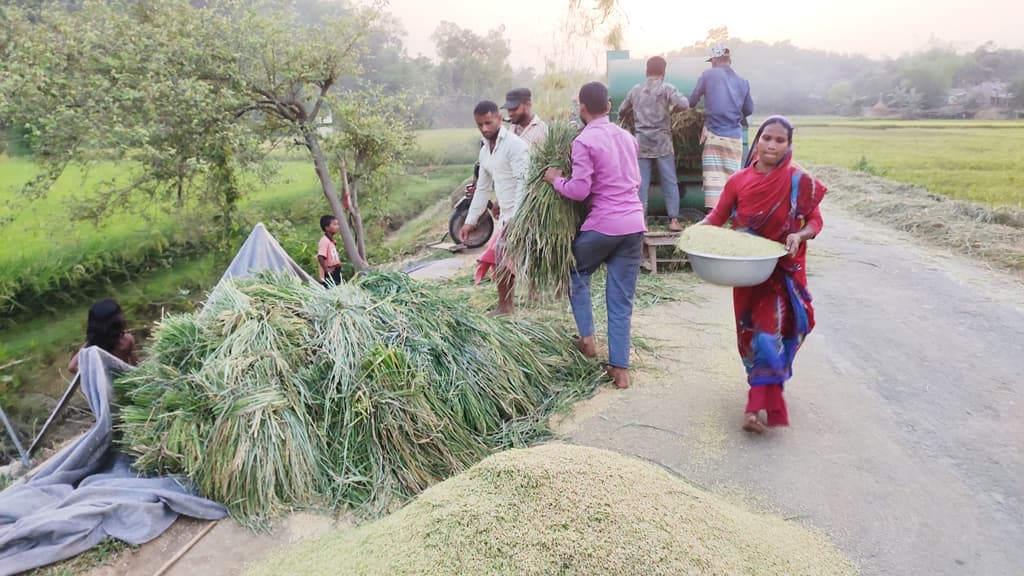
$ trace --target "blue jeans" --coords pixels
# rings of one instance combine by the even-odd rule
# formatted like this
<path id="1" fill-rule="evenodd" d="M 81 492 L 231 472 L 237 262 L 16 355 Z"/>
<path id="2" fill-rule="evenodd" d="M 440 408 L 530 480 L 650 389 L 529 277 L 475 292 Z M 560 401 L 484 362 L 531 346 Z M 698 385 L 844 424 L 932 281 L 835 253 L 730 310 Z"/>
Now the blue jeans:
<path id="1" fill-rule="evenodd" d="M 603 263 L 607 266 L 606 302 L 608 321 L 609 365 L 628 369 L 630 352 L 630 328 L 634 297 L 642 255 L 643 232 L 621 236 L 610 236 L 594 231 L 581 231 L 573 242 L 573 253 L 577 264 L 571 275 L 571 286 L 570 301 L 580 337 L 594 336 L 594 325 L 590 286 L 591 276 Z"/>
<path id="2" fill-rule="evenodd" d="M 656 162 L 660 179 L 660 183 L 664 196 L 667 215 L 671 218 L 678 218 L 680 205 L 678 182 L 676 168 L 676 158 L 672 155 L 655 158 L 640 158 L 639 163 L 641 182 L 639 193 L 640 199 L 646 213 L 647 209 L 648 193 L 651 182 L 653 166 Z"/>

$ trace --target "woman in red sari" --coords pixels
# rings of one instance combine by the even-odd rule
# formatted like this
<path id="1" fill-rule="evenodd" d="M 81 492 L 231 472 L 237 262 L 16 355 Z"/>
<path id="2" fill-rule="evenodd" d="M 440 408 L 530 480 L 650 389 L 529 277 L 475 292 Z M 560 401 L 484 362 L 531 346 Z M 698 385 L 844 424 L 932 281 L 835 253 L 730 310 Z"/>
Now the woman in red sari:
<path id="1" fill-rule="evenodd" d="M 806 263 L 806 242 L 816 237 L 823 227 L 819 204 L 827 190 L 821 183 L 792 163 L 793 125 L 782 116 L 773 116 L 764 121 L 759 129 L 744 169 L 729 178 L 716 207 L 703 223 L 723 227 L 731 218 L 733 227 L 784 244 L 788 250 L 769 279 L 758 286 L 734 289 L 734 304 L 739 351 L 747 372 L 750 388 L 743 429 L 759 434 L 765 432 L 765 426 L 788 426 L 788 415 L 783 395 L 783 385 L 792 375 L 792 363 L 797 351 L 814 326 L 814 314 L 807 286 Z M 759 415 L 762 410 L 766 413 L 766 421 L 762 422 Z"/>

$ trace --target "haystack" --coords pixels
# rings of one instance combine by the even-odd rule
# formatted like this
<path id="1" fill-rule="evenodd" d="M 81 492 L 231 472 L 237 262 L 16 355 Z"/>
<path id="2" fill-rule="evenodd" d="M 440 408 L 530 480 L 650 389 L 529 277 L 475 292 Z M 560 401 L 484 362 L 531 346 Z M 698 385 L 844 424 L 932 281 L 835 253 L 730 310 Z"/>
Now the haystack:
<path id="1" fill-rule="evenodd" d="M 592 393 L 601 377 L 600 367 L 575 352 L 556 327 L 492 318 L 465 306 L 464 297 L 395 273 L 375 273 L 329 290 L 288 277 L 270 275 L 219 284 L 201 313 L 168 317 L 157 326 L 151 357 L 127 377 L 117 381 L 123 451 L 137 457 L 136 467 L 143 471 L 186 474 L 206 497 L 222 503 L 240 520 L 253 523 L 296 506 L 354 506 L 369 516 L 383 513 L 429 486 L 469 467 L 495 450 L 526 445 L 546 436 L 546 417 L 566 403 Z"/>
<path id="2" fill-rule="evenodd" d="M 249 570 L 250 576 L 290 575 L 333 575 L 446 576 L 456 574 L 480 576 L 547 576 L 552 574 L 597 576 L 718 575 L 726 574 L 836 576 L 856 573 L 854 568 L 824 536 L 781 518 L 753 513 L 695 487 L 648 463 L 607 451 L 553 443 L 525 450 L 512 450 L 489 457 L 466 472 L 424 492 L 415 501 L 388 518 L 356 528 L 334 533 L 288 550 Z"/>

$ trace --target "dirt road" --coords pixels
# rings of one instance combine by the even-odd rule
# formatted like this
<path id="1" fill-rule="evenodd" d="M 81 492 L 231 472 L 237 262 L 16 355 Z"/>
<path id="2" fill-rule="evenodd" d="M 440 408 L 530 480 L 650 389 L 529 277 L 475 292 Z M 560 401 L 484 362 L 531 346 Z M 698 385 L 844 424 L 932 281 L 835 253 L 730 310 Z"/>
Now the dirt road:
<path id="1" fill-rule="evenodd" d="M 798 358 L 795 379 L 787 388 L 792 428 L 753 438 L 739 430 L 746 388 L 733 343 L 730 290 L 701 285 L 702 302 L 672 304 L 645 311 L 636 320 L 636 332 L 658 345 L 660 358 L 646 357 L 635 388 L 624 392 L 605 391 L 579 408 L 562 430 L 572 441 L 616 450 L 654 460 L 696 482 L 825 530 L 858 562 L 865 574 L 966 574 L 1007 575 L 1024 573 L 1024 417 L 1024 289 L 1015 281 L 942 254 L 918 248 L 906 237 L 826 208 L 826 232 L 813 244 L 810 277 L 819 323 Z"/>

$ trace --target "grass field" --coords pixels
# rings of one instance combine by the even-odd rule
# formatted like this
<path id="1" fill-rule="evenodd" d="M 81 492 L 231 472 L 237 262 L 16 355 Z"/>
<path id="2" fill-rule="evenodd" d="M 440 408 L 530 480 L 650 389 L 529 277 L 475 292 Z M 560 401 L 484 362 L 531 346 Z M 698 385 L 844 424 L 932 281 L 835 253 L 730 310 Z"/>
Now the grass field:
<path id="1" fill-rule="evenodd" d="M 440 129 L 438 130 L 425 130 L 417 132 L 417 149 L 413 159 L 414 163 L 418 165 L 461 164 L 473 164 L 478 157 L 480 145 L 480 133 L 475 129 Z"/>
<path id="2" fill-rule="evenodd" d="M 846 120 L 827 117 L 796 117 L 796 159 L 811 164 L 830 164 L 849 169 L 865 168 L 873 173 L 890 179 L 924 186 L 933 192 L 994 207 L 1024 208 L 1024 121 L 948 121 Z M 475 159 L 475 150 L 465 148 L 465 142 L 477 136 L 474 129 L 434 131 L 425 136 L 423 141 L 448 150 L 447 155 L 467 163 Z"/>
<path id="3" fill-rule="evenodd" d="M 144 338 L 147 325 L 166 311 L 188 310 L 213 286 L 244 237 L 247 229 L 224 246 L 210 243 L 195 253 L 178 256 L 112 282 L 99 282 L 92 293 L 67 291 L 67 300 L 44 310 L 32 310 L 0 329 L 0 366 L 15 359 L 28 361 L 0 374 L 0 398 L 22 388 L 49 394 L 63 386 L 61 372 L 69 354 L 81 340 L 89 302 L 100 296 L 115 297 L 124 307 L 134 330 Z M 206 227 L 199 226 L 195 218 L 168 214 L 154 214 L 148 219 L 118 217 L 99 225 L 71 221 L 62 200 L 83 190 L 82 173 L 73 172 L 64 176 L 50 197 L 34 201 L 2 230 L 3 240 L 0 244 L 0 276 L 35 276 L 83 261 L 97 262 L 98 255 L 118 255 L 130 260 L 141 244 L 195 241 L 194 236 L 211 233 Z M 315 270 L 315 246 L 320 234 L 318 220 L 328 209 L 309 162 L 283 162 L 278 178 L 254 191 L 240 206 L 239 219 L 248 223 L 263 221 L 293 257 L 311 272 Z M 385 235 L 445 197 L 472 169 L 468 165 L 409 168 L 406 174 L 396 178 L 383 197 L 366 201 L 363 212 L 368 231 L 368 251 L 371 262 L 379 264 L 410 251 L 413 242 L 404 235 L 385 243 Z M 26 180 L 35 168 L 25 160 L 1 159 L 0 182 L 8 184 Z M 84 180 L 84 186 L 119 175 L 115 166 L 100 166 Z M 0 198 L 10 198 L 9 187 Z"/>
<path id="4" fill-rule="evenodd" d="M 893 180 L 920 185 L 936 193 L 993 207 L 1024 208 L 1024 122 L 984 123 L 937 121 L 933 123 L 911 122 L 906 123 L 869 121 L 863 122 L 805 123 L 797 125 L 796 157 L 801 161 L 813 164 L 830 164 L 846 168 L 860 168 Z"/>

